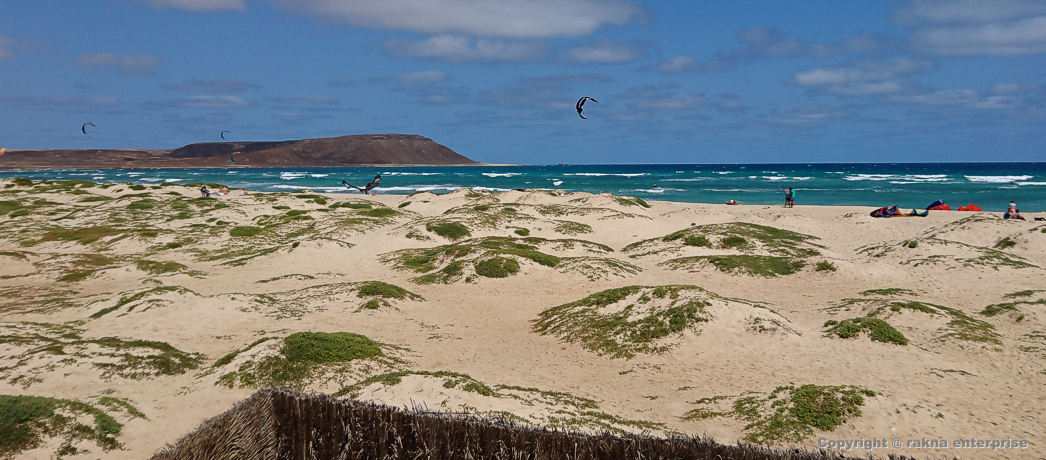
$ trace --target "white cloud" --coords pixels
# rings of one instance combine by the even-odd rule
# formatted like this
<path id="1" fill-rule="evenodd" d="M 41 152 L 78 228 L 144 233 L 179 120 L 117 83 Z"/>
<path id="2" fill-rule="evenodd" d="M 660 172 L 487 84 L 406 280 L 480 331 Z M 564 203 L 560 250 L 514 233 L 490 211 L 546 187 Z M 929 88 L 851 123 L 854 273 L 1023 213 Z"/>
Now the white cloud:
<path id="1" fill-rule="evenodd" d="M 449 77 L 444 72 L 434 70 L 425 71 L 398 75 L 391 77 L 391 80 L 400 83 L 433 83 L 447 80 Z"/>
<path id="2" fill-rule="evenodd" d="M 697 63 L 693 58 L 682 56 L 678 56 L 661 61 L 657 66 L 658 72 L 666 74 L 689 72 L 695 72 L 699 70 Z"/>
<path id="3" fill-rule="evenodd" d="M 122 73 L 129 75 L 152 75 L 155 68 L 161 64 L 162 60 L 156 57 L 149 55 L 127 55 L 120 53 L 103 52 L 101 53 L 87 54 L 77 59 L 74 63 L 81 67 L 114 67 Z"/>
<path id="4" fill-rule="evenodd" d="M 228 10 L 241 10 L 245 9 L 245 4 L 243 0 L 138 0 L 155 8 L 168 9 L 177 9 L 200 12 L 205 11 Z"/>
<path id="5" fill-rule="evenodd" d="M 1039 0 L 994 0 L 990 1 L 972 0 L 916 0 L 909 3 L 900 5 L 894 13 L 895 20 L 913 27 L 910 41 L 914 49 L 930 54 L 951 56 L 974 55 L 1016 55 L 1046 53 L 1046 2 Z"/>
<path id="6" fill-rule="evenodd" d="M 594 43 L 575 45 L 564 52 L 562 57 L 565 61 L 586 64 L 613 64 L 631 62 L 643 58 L 646 54 L 643 45 L 639 43 L 625 43 L 602 40 Z"/>
<path id="7" fill-rule="evenodd" d="M 218 109 L 227 109 L 244 108 L 253 105 L 242 98 L 235 96 L 193 96 L 188 98 L 171 100 L 166 102 L 165 105 L 176 107 L 195 108 Z"/>
<path id="8" fill-rule="evenodd" d="M 942 24 L 978 24 L 1010 21 L 1027 17 L 1046 14 L 1046 2 L 1039 0 L 917 0 L 899 6 L 893 15 L 896 21 L 909 24 L 925 23 Z"/>
<path id="9" fill-rule="evenodd" d="M 908 77 L 917 74 L 927 72 L 935 68 L 935 64 L 931 61 L 906 58 L 898 58 L 886 61 L 861 61 L 843 66 L 820 68 L 794 74 L 788 83 L 799 86 L 822 89 L 830 93 L 845 95 L 863 95 L 897 93 L 918 85 Z"/>
<path id="10" fill-rule="evenodd" d="M 532 39 L 589 35 L 605 25 L 621 26 L 639 20 L 647 14 L 639 3 L 627 0 L 375 0 L 269 0 L 287 9 L 315 16 L 323 20 L 343 22 L 354 26 L 395 30 L 433 35 L 456 34 L 489 38 Z"/>
<path id="11" fill-rule="evenodd" d="M 385 44 L 385 49 L 391 54 L 402 57 L 420 57 L 452 62 L 477 61 L 524 61 L 542 59 L 546 54 L 546 46 L 540 43 L 527 41 L 511 41 L 484 39 L 476 39 L 455 35 L 439 35 L 420 42 L 414 42 L 398 39 L 389 40 Z"/>
<path id="12" fill-rule="evenodd" d="M 934 27 L 923 30 L 917 30 L 912 37 L 913 44 L 917 50 L 940 55 L 1013 55 L 1036 54 L 1046 52 L 1046 15 L 1016 21 L 962 26 Z"/>

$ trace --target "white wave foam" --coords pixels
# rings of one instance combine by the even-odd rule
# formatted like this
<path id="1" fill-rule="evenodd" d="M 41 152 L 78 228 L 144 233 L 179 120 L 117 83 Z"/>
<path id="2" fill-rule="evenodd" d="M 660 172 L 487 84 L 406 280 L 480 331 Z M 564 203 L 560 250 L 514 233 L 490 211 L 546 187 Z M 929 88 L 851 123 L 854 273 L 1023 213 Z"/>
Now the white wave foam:
<path id="1" fill-rule="evenodd" d="M 658 194 L 664 193 L 665 189 L 659 188 L 657 189 L 634 189 L 634 191 L 639 192 L 651 193 Z"/>
<path id="2" fill-rule="evenodd" d="M 786 176 L 763 176 L 764 179 L 775 182 L 783 180 L 789 178 Z"/>
<path id="3" fill-rule="evenodd" d="M 383 172 L 382 175 L 389 176 L 410 176 L 417 175 L 424 176 L 437 175 L 441 175 L 444 173 L 436 172 L 424 172 L 420 173 L 416 172 Z"/>
<path id="4" fill-rule="evenodd" d="M 93 175 L 92 180 L 103 180 L 107 178 L 104 176 L 94 176 Z"/>
<path id="5" fill-rule="evenodd" d="M 329 174 L 309 174 L 309 177 L 314 178 L 324 178 L 329 176 Z"/>
<path id="6" fill-rule="evenodd" d="M 731 174 L 734 172 L 730 171 L 719 171 L 715 173 L 722 175 Z"/>
<path id="7" fill-rule="evenodd" d="M 309 174 L 302 172 L 281 172 L 279 177 L 283 180 L 294 180 L 300 178 L 305 177 Z"/>
<path id="8" fill-rule="evenodd" d="M 692 178 L 670 179 L 663 179 L 663 181 L 668 182 L 692 182 L 708 180 L 708 178 L 700 177 L 702 178 Z"/>
<path id="9" fill-rule="evenodd" d="M 482 173 L 483 176 L 495 178 L 493 177 L 513 177 L 518 176 L 523 174 L 521 173 Z"/>
<path id="10" fill-rule="evenodd" d="M 169 179 L 165 179 L 164 182 L 169 183 L 179 182 L 184 180 L 185 179 L 175 178 L 167 178 Z"/>
<path id="11" fill-rule="evenodd" d="M 844 180 L 853 181 L 880 181 L 895 180 L 899 178 L 899 176 L 891 174 L 858 174 L 856 175 L 844 177 Z"/>
<path id="12" fill-rule="evenodd" d="M 1017 185 L 1024 186 L 1046 186 L 1046 182 L 1016 182 Z"/>
<path id="13" fill-rule="evenodd" d="M 233 175 L 238 173 L 238 171 L 229 171 L 228 170 L 227 175 Z"/>
<path id="14" fill-rule="evenodd" d="M 561 185 L 564 182 L 561 180 L 553 180 L 553 186 L 557 187 Z"/>
<path id="15" fill-rule="evenodd" d="M 607 176 L 630 177 L 637 177 L 650 175 L 647 173 L 564 173 L 565 176 L 576 176 L 599 177 Z"/>
<path id="16" fill-rule="evenodd" d="M 1017 176 L 974 176 L 966 175 L 965 177 L 969 182 L 984 183 L 1006 183 L 1018 181 L 1026 181 L 1034 176 L 1027 175 Z"/>

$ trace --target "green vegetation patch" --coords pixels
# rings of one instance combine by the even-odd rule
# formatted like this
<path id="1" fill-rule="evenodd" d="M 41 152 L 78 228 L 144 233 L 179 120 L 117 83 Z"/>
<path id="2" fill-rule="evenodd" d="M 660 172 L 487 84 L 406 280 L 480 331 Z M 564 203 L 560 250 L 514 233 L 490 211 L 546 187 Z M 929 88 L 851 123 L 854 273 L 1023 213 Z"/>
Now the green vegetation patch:
<path id="1" fill-rule="evenodd" d="M 399 212 L 390 208 L 381 207 L 383 208 L 377 208 L 361 211 L 357 214 L 369 217 L 380 218 L 387 218 L 401 214 Z"/>
<path id="2" fill-rule="evenodd" d="M 895 344 L 904 346 L 909 343 L 908 339 L 885 321 L 875 318 L 859 317 L 844 320 L 834 325 L 827 331 L 827 335 L 843 338 L 855 338 L 863 332 L 867 333 L 872 341 Z"/>
<path id="3" fill-rule="evenodd" d="M 426 230 L 448 239 L 455 241 L 471 236 L 471 233 L 466 225 L 456 222 L 430 222 L 426 224 Z"/>
<path id="4" fill-rule="evenodd" d="M 425 300 L 421 296 L 395 285 L 379 281 L 369 281 L 358 286 L 357 291 L 357 296 L 361 298 L 372 297 L 377 297 L 387 299 L 394 299 L 401 300 L 405 299 L 416 300 Z"/>
<path id="5" fill-rule="evenodd" d="M 13 365 L 0 369 L 0 380 L 26 387 L 41 381 L 40 374 L 53 371 L 58 365 L 75 366 L 85 363 L 100 370 L 102 379 L 117 377 L 137 380 L 162 376 L 179 375 L 199 367 L 205 357 L 201 354 L 184 352 L 164 342 L 145 340 L 127 340 L 115 337 L 88 338 L 83 336 L 83 329 L 72 325 L 37 323 L 11 323 L 0 326 L 0 344 L 9 345 L 10 349 L 1 357 L 17 361 Z"/>
<path id="6" fill-rule="evenodd" d="M 738 273 L 769 278 L 793 274 L 805 266 L 805 260 L 787 257 L 747 255 L 728 255 L 726 256 L 696 256 L 672 259 L 658 264 L 660 266 L 665 266 L 672 270 L 687 269 L 693 270 L 697 266 L 707 263 L 712 265 L 720 271 L 728 273 Z"/>
<path id="7" fill-rule="evenodd" d="M 1017 311 L 1019 306 L 1025 305 L 1029 306 L 1036 305 L 1046 305 L 1046 299 L 1037 299 L 1039 300 L 1027 301 L 1018 301 L 994 304 L 988 306 L 980 312 L 980 314 L 989 317 L 998 315 L 1010 311 Z"/>
<path id="8" fill-rule="evenodd" d="M 134 230 L 123 229 L 106 226 L 93 226 L 89 227 L 72 229 L 53 229 L 46 232 L 42 236 L 36 243 L 55 241 L 69 242 L 74 241 L 83 244 L 90 244 L 95 242 L 102 238 L 107 237 L 121 235 Z"/>
<path id="9" fill-rule="evenodd" d="M 1013 239 L 1011 237 L 1007 236 L 995 243 L 994 248 L 1002 250 L 1011 248 L 1017 245 L 1017 242 Z"/>
<path id="10" fill-rule="evenodd" d="M 856 309 L 865 311 L 864 317 L 870 318 L 887 319 L 896 314 L 902 314 L 907 311 L 911 311 L 933 316 L 942 315 L 950 318 L 946 326 L 940 331 L 936 340 L 943 341 L 951 339 L 996 345 L 1002 344 L 993 325 L 985 321 L 976 319 L 957 309 L 925 302 L 909 300 L 876 299 L 844 299 L 839 304 L 824 309 L 828 311 L 851 310 Z"/>
<path id="11" fill-rule="evenodd" d="M 373 205 L 368 202 L 338 202 L 329 206 L 329 208 L 334 209 L 340 208 L 355 209 L 372 209 Z"/>
<path id="12" fill-rule="evenodd" d="M 95 271 L 82 271 L 80 272 L 75 272 L 69 273 L 58 278 L 58 281 L 63 282 L 78 282 L 83 280 L 87 278 L 92 275 Z"/>
<path id="13" fill-rule="evenodd" d="M 261 234 L 266 230 L 262 228 L 254 226 L 235 226 L 230 232 L 230 236 L 237 237 L 248 237 L 255 236 Z"/>
<path id="14" fill-rule="evenodd" d="M 831 262 L 827 261 L 820 261 L 816 264 L 815 269 L 817 271 L 830 271 L 832 272 L 837 271 L 837 267 Z"/>
<path id="15" fill-rule="evenodd" d="M 908 289 L 898 288 L 886 288 L 882 289 L 875 289 L 867 290 L 860 292 L 860 295 L 867 296 L 877 295 L 878 296 L 912 295 L 913 296 L 917 294 L 913 291 Z"/>
<path id="16" fill-rule="evenodd" d="M 640 353 L 659 354 L 670 350 L 675 344 L 670 341 L 681 337 L 684 331 L 699 332 L 698 324 L 712 320 L 705 310 L 717 296 L 697 286 L 671 285 L 667 286 L 631 286 L 601 291 L 574 302 L 557 306 L 543 311 L 533 323 L 532 330 L 542 335 L 554 335 L 566 342 L 581 344 L 587 350 L 614 358 L 631 358 Z"/>
<path id="17" fill-rule="evenodd" d="M 492 278 L 505 278 L 519 272 L 520 268 L 519 264 L 515 259 L 502 257 L 493 257 L 479 261 L 475 265 L 475 271 L 477 275 Z"/>
<path id="18" fill-rule="evenodd" d="M 640 206 L 644 208 L 650 208 L 650 205 L 643 200 L 637 197 L 619 197 L 615 196 L 614 198 L 617 203 L 623 206 L 629 207 L 630 206 Z"/>
<path id="19" fill-rule="evenodd" d="M 152 209 L 156 207 L 155 201 L 146 199 L 148 200 L 141 200 L 132 202 L 128 204 L 125 208 L 129 210 L 147 210 Z"/>
<path id="20" fill-rule="evenodd" d="M 133 417 L 146 418 L 128 400 L 106 396 L 99 399 L 98 406 L 82 401 L 33 396 L 0 395 L 0 458 L 12 458 L 23 451 L 40 447 L 51 437 L 63 440 L 53 455 L 59 459 L 62 455 L 86 454 L 90 451 L 72 446 L 83 441 L 92 442 L 105 452 L 124 447 L 118 440 L 124 426 L 111 415 L 125 413 Z"/>
<path id="21" fill-rule="evenodd" d="M 187 270 L 188 267 L 179 263 L 168 261 L 137 260 L 136 264 L 137 268 L 142 271 L 155 275 L 178 272 L 180 271 Z"/>
<path id="22" fill-rule="evenodd" d="M 516 228 L 514 231 L 515 234 L 525 237 L 530 235 L 530 230 L 525 228 Z"/>
<path id="23" fill-rule="evenodd" d="M 21 209 L 24 206 L 18 201 L 9 201 L 0 201 L 0 215 L 8 214 L 13 211 Z"/>
<path id="24" fill-rule="evenodd" d="M 875 391 L 853 386 L 824 386 L 807 384 L 798 387 L 792 386 L 779 386 L 765 397 L 754 395 L 739 397 L 726 407 L 721 407 L 728 403 L 724 397 L 704 398 L 697 403 L 703 406 L 687 412 L 682 418 L 686 420 L 699 420 L 717 417 L 735 417 L 747 423 L 744 429 L 743 441 L 766 445 L 772 445 L 780 443 L 798 443 L 814 435 L 815 430 L 830 432 L 842 425 L 850 418 L 860 416 L 865 397 L 876 397 Z"/>
<path id="25" fill-rule="evenodd" d="M 815 243 L 816 237 L 773 227 L 743 222 L 711 224 L 690 227 L 658 238 L 644 240 L 630 244 L 624 248 L 624 252 L 633 252 L 632 258 L 655 254 L 666 250 L 664 244 L 669 243 L 669 249 L 681 246 L 708 247 L 739 250 L 746 252 L 761 251 L 777 256 L 796 258 L 805 258 L 820 255 L 819 248 L 824 247 Z"/>
<path id="26" fill-rule="evenodd" d="M 302 199 L 313 202 L 320 205 L 327 205 L 328 202 L 326 198 L 322 196 L 313 194 L 304 194 L 302 195 L 295 195 L 296 198 Z"/>
<path id="27" fill-rule="evenodd" d="M 236 371 L 222 375 L 216 384 L 231 387 L 250 387 L 275 386 L 302 389 L 323 374 L 330 372 L 337 373 L 346 371 L 345 366 L 361 363 L 368 368 L 372 365 L 385 366 L 401 362 L 397 359 L 388 357 L 383 349 L 389 347 L 361 335 L 345 332 L 330 333 L 314 332 L 299 332 L 286 337 L 281 341 L 277 354 L 265 356 L 257 360 L 249 360 L 238 367 Z M 215 367 L 231 363 L 235 356 L 254 347 L 265 340 L 260 340 L 244 349 L 222 358 Z"/>
<path id="28" fill-rule="evenodd" d="M 589 225 L 571 221 L 556 221 L 556 225 L 553 230 L 559 233 L 569 235 L 574 235 L 593 232 L 593 228 Z"/>

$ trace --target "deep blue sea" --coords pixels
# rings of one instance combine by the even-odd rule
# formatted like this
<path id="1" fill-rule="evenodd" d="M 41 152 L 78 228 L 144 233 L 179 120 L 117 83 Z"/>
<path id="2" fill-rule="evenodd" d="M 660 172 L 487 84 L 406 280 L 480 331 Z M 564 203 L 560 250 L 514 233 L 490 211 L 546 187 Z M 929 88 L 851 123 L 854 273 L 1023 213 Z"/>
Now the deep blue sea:
<path id="1" fill-rule="evenodd" d="M 973 203 L 988 211 L 1005 211 L 1010 200 L 1015 200 L 1022 211 L 1046 212 L 1046 162 L 1033 163 L 763 164 L 479 166 L 457 167 L 430 167 L 248 168 L 244 167 L 175 169 L 49 170 L 0 171 L 0 178 L 25 177 L 32 179 L 84 179 L 99 182 L 129 182 L 139 184 L 208 182 L 257 191 L 290 191 L 304 189 L 326 192 L 360 193 L 341 186 L 342 178 L 355 185 L 364 185 L 379 173 L 382 177 L 381 186 L 375 191 L 387 194 L 408 194 L 418 191 L 446 192 L 463 187 L 501 191 L 516 189 L 555 189 L 636 196 L 645 199 L 705 203 L 722 203 L 732 198 L 743 204 L 783 204 L 784 188 L 795 187 L 797 205 L 856 205 L 873 207 L 897 205 L 902 208 L 924 208 L 935 200 L 943 200 L 954 207 Z"/>

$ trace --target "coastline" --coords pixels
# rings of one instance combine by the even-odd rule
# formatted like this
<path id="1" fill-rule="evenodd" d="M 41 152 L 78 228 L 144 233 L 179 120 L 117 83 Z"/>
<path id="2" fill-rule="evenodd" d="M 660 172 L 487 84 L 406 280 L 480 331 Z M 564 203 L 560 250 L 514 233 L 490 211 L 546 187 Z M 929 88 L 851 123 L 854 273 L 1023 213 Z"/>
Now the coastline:
<path id="1" fill-rule="evenodd" d="M 1011 437 L 1044 443 L 1036 374 L 1046 366 L 1046 356 L 1023 349 L 1040 346 L 1035 331 L 1043 330 L 1041 272 L 1046 265 L 1046 235 L 1040 222 L 1006 222 L 989 213 L 937 212 L 923 218 L 871 219 L 866 206 L 734 206 L 635 199 L 608 194 L 457 190 L 446 194 L 382 195 L 306 192 L 232 194 L 202 200 L 194 187 L 35 183 L 36 191 L 5 179 L 0 187 L 8 204 L 0 251 L 4 264 L 0 290 L 5 294 L 0 325 L 8 336 L 59 341 L 75 362 L 31 351 L 42 344 L 12 343 L 0 356 L 5 370 L 2 393 L 72 399 L 101 407 L 98 395 L 125 399 L 149 419 L 116 412 L 125 449 L 108 452 L 108 458 L 143 458 L 265 385 L 275 382 L 399 406 L 413 402 L 436 410 L 507 414 L 538 426 L 707 434 L 722 442 L 761 439 L 730 413 L 736 400 L 747 395 L 765 403 L 756 413 L 773 418 L 770 393 L 815 388 L 829 396 L 853 389 L 865 390 L 859 410 L 829 432 L 794 426 L 802 440 L 775 440 L 775 445 L 817 448 L 817 439 Z M 283 352 L 294 333 L 359 333 L 378 345 L 380 355 L 305 366 L 290 381 L 264 370 L 289 363 Z M 544 318 L 586 329 L 597 317 L 575 322 L 563 311 L 616 313 L 630 305 L 636 327 L 672 317 L 674 296 L 692 302 L 677 325 L 648 336 L 624 331 L 600 341 L 599 329 L 540 330 Z M 61 333 L 86 341 L 115 336 L 126 345 L 109 351 L 145 357 L 151 351 L 127 345 L 136 339 L 166 344 L 173 367 L 114 368 L 91 347 L 80 349 Z M 906 345 L 876 341 L 866 332 L 842 339 L 825 323 L 879 317 L 907 339 Z M 633 286 L 645 286 L 593 312 L 560 307 Z M 950 449 L 895 449 L 898 454 L 949 457 L 966 451 Z M 19 458 L 49 458 L 55 441 Z M 1022 458 L 1027 451 L 993 453 L 996 458 Z M 83 440 L 77 445 L 98 454 L 98 446 Z"/>

